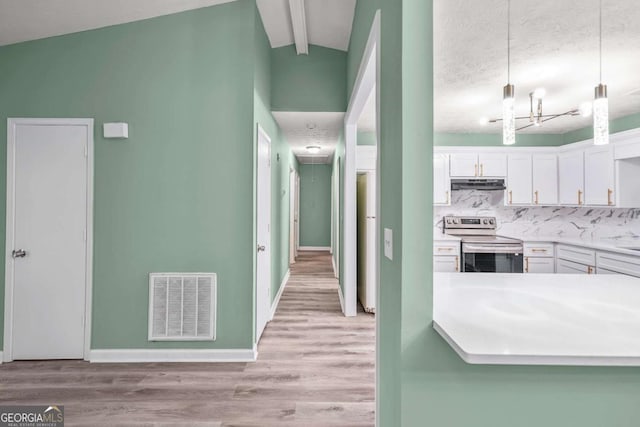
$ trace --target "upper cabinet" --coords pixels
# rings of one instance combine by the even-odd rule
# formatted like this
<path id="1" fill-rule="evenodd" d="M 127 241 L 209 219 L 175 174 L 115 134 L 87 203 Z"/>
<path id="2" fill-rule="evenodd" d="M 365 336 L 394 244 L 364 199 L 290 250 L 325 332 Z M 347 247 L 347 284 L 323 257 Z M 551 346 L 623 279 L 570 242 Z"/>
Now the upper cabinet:
<path id="1" fill-rule="evenodd" d="M 479 154 L 463 153 L 450 154 L 450 176 L 455 177 L 502 177 L 506 176 L 507 168 L 506 154 L 500 153 L 483 153 Z"/>
<path id="2" fill-rule="evenodd" d="M 575 150 L 567 152 L 560 153 L 558 157 L 559 177 L 559 204 L 564 205 L 583 205 L 585 201 L 584 196 L 584 155 L 582 150 Z"/>
<path id="3" fill-rule="evenodd" d="M 504 202 L 508 205 L 528 205 L 532 203 L 532 156 L 529 154 L 509 154 L 507 158 L 507 196 Z"/>
<path id="4" fill-rule="evenodd" d="M 536 154 L 532 156 L 532 173 L 533 205 L 554 205 L 558 204 L 558 160 L 556 154 Z"/>
<path id="5" fill-rule="evenodd" d="M 449 154 L 435 153 L 433 161 L 434 165 L 433 180 L 434 190 L 433 188 L 434 205 L 450 205 L 451 197 L 451 186 L 449 166 Z"/>
<path id="6" fill-rule="evenodd" d="M 584 157 L 584 165 L 585 169 L 584 178 L 584 186 L 585 190 L 584 199 L 585 204 L 590 205 L 612 206 L 615 204 L 614 200 L 614 181 L 615 183 L 613 148 L 609 145 L 604 146 L 597 146 L 585 150 Z"/>

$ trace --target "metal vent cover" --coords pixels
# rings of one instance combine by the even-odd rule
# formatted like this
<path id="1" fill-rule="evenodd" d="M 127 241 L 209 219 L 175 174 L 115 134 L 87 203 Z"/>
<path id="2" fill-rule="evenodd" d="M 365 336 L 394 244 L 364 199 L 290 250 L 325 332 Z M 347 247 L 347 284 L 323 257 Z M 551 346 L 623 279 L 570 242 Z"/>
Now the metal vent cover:
<path id="1" fill-rule="evenodd" d="M 217 283 L 217 277 L 215 273 L 150 273 L 149 278 L 149 304 L 148 341 L 200 341 L 215 340 L 216 331 Z"/>

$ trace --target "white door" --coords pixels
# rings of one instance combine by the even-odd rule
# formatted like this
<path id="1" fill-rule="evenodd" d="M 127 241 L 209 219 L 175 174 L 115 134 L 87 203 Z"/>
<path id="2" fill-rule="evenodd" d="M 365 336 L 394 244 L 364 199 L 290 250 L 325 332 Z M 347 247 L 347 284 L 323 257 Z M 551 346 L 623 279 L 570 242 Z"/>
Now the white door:
<path id="1" fill-rule="evenodd" d="M 289 194 L 290 196 L 290 219 L 289 242 L 289 264 L 294 264 L 296 260 L 295 233 L 296 225 L 295 202 L 296 186 L 295 171 L 292 167 L 290 170 Z"/>
<path id="2" fill-rule="evenodd" d="M 532 165 L 533 178 L 534 204 L 545 205 L 554 205 L 558 203 L 558 162 L 556 154 L 539 154 L 533 156 Z"/>
<path id="3" fill-rule="evenodd" d="M 507 157 L 505 154 L 497 153 L 480 153 L 478 160 L 479 165 L 478 172 L 478 176 L 487 177 L 502 177 L 506 176 L 507 170 Z"/>
<path id="4" fill-rule="evenodd" d="M 611 145 L 590 148 L 585 151 L 584 159 L 585 169 L 585 204 L 590 205 L 599 205 L 610 206 L 614 204 L 613 192 L 614 186 L 614 164 L 613 151 Z"/>
<path id="5" fill-rule="evenodd" d="M 5 359 L 79 359 L 84 357 L 86 309 L 89 275 L 88 219 L 90 215 L 90 151 L 92 147 L 93 120 L 9 119 L 8 152 L 9 156 L 8 179 L 14 190 L 8 192 L 7 269 L 9 320 L 6 325 L 10 351 Z"/>
<path id="6" fill-rule="evenodd" d="M 270 141 L 270 139 L 262 128 L 258 126 L 257 157 L 257 210 L 256 214 L 257 220 L 257 271 L 256 286 L 257 290 L 256 307 L 256 342 L 259 340 L 270 316 L 271 292 L 270 233 L 271 201 Z"/>
<path id="7" fill-rule="evenodd" d="M 449 154 L 434 153 L 434 160 L 433 158 L 434 166 L 433 178 L 434 186 L 433 195 L 434 199 L 433 201 L 434 205 L 450 205 L 450 195 L 451 187 L 449 169 Z"/>
<path id="8" fill-rule="evenodd" d="M 450 154 L 450 175 L 453 177 L 473 177 L 478 176 L 479 172 L 478 157 L 476 154 L 460 153 Z"/>
<path id="9" fill-rule="evenodd" d="M 564 205 L 580 205 L 584 204 L 584 159 L 582 151 L 572 151 L 574 152 L 563 153 L 558 156 L 559 178 L 559 204 Z"/>
<path id="10" fill-rule="evenodd" d="M 527 154 L 512 154 L 508 156 L 507 195 L 506 204 L 513 205 L 526 205 L 532 203 L 532 172 L 531 155 Z"/>
<path id="11" fill-rule="evenodd" d="M 366 201 L 366 243 L 367 247 L 366 252 L 366 301 L 365 310 L 372 312 L 375 310 L 376 300 L 377 264 L 376 266 L 377 243 L 376 194 L 376 172 L 368 172 L 366 175 L 367 184 Z"/>
<path id="12" fill-rule="evenodd" d="M 295 257 L 297 258 L 300 245 L 300 213 L 299 215 L 300 209 L 300 177 L 298 172 L 296 170 L 295 177 L 296 182 L 295 187 L 295 215 L 294 219 L 295 223 Z"/>

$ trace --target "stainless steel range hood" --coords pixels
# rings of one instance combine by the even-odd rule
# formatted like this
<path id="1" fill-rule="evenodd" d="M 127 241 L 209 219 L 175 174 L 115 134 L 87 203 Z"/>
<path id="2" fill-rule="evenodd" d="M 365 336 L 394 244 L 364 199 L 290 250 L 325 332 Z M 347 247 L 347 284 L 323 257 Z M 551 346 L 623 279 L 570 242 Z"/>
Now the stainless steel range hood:
<path id="1" fill-rule="evenodd" d="M 470 190 L 493 191 L 502 191 L 506 189 L 505 183 L 505 179 L 451 179 L 451 187 L 452 191 L 459 190 Z"/>

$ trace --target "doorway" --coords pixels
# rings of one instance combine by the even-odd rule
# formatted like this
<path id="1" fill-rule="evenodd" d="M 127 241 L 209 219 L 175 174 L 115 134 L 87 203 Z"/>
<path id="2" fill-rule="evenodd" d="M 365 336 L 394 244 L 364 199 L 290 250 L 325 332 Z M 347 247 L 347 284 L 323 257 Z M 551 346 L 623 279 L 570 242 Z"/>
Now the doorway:
<path id="1" fill-rule="evenodd" d="M 289 265 L 294 264 L 298 255 L 299 241 L 299 174 L 292 166 L 290 169 L 289 185 L 290 191 L 290 198 L 289 203 L 290 209 L 289 252 Z"/>
<path id="2" fill-rule="evenodd" d="M 93 178 L 93 119 L 8 119 L 7 162 L 7 216 L 5 294 L 4 360 L 35 359 L 88 359 L 90 346 L 92 258 Z"/>
<path id="3" fill-rule="evenodd" d="M 256 232 L 256 245 L 257 251 L 256 270 L 256 342 L 258 342 L 270 317 L 271 293 L 271 239 L 270 230 L 271 208 L 271 167 L 270 163 L 271 153 L 271 139 L 258 124 L 257 135 L 257 177 Z"/>

